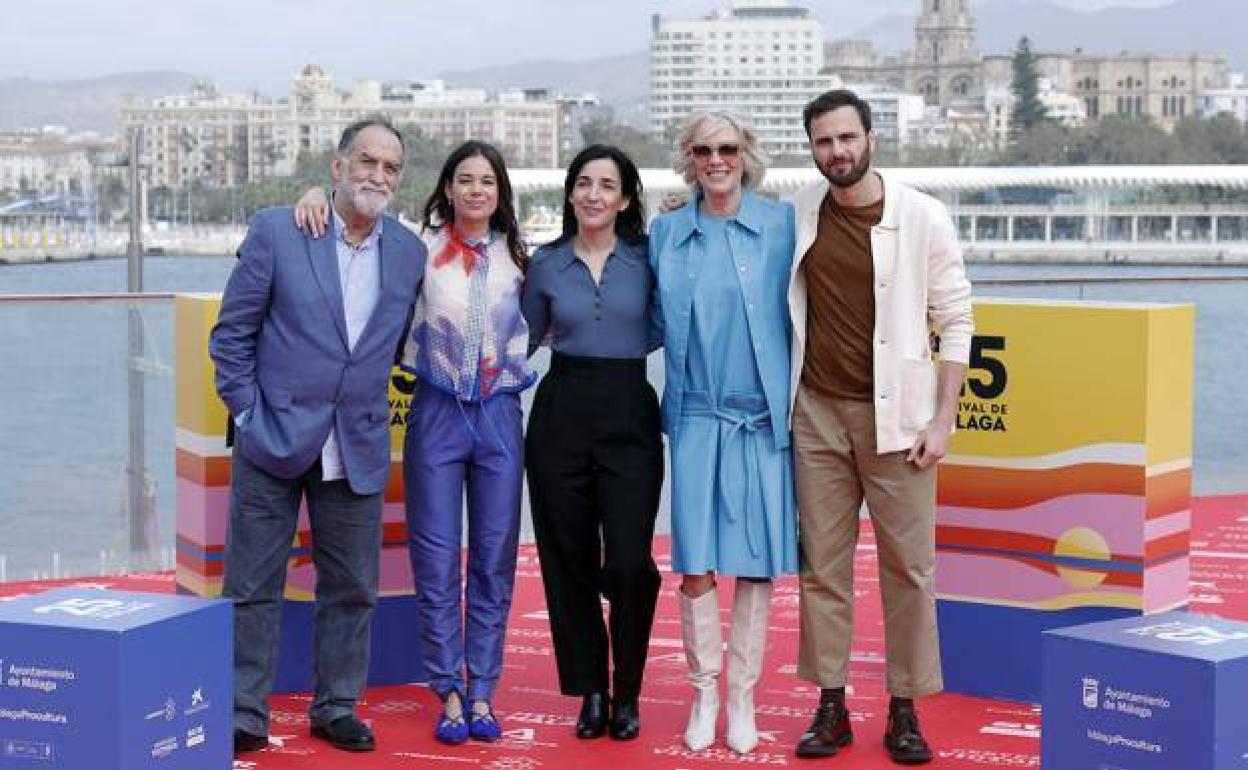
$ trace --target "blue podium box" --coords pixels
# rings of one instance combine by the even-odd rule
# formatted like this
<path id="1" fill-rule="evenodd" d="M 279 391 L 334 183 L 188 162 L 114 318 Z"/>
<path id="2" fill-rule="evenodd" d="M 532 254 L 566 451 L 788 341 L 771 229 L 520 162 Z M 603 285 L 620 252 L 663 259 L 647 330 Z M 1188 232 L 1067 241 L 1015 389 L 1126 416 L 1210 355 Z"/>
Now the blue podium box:
<path id="1" fill-rule="evenodd" d="M 1069 770 L 1242 770 L 1248 767 L 1248 730 L 1244 729 L 1244 706 L 1248 685 L 1248 624 L 1184 612 L 1169 612 L 1046 631 L 1043 643 L 1043 688 L 1042 767 Z"/>
<path id="2" fill-rule="evenodd" d="M 232 763 L 232 608 L 228 601 L 88 588 L 64 588 L 0 603 L 0 768 L 7 770 L 229 770 Z"/>

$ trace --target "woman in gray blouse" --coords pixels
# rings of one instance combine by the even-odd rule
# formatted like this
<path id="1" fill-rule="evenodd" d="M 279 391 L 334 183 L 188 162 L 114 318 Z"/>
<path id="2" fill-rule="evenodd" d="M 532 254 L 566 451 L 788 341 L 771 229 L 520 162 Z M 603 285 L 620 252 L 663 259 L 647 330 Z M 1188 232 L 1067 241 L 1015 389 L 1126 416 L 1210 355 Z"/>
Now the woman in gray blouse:
<path id="1" fill-rule="evenodd" d="M 536 541 L 540 558 L 562 693 L 584 698 L 575 733 L 581 738 L 597 738 L 608 730 L 614 739 L 633 739 L 639 732 L 638 698 L 660 580 L 650 549 L 663 475 L 659 405 L 646 376 L 645 355 L 659 345 L 651 302 L 655 281 L 649 266 L 640 177 L 634 163 L 617 148 L 597 144 L 580 151 L 566 172 L 563 236 L 536 252 L 523 291 L 522 308 L 530 330 L 530 353 L 545 341 L 553 350 L 551 368 L 536 392 L 526 438 L 526 460 Z M 604 623 L 600 595 L 610 602 L 609 622 Z M 609 661 L 615 662 L 609 698 Z"/>

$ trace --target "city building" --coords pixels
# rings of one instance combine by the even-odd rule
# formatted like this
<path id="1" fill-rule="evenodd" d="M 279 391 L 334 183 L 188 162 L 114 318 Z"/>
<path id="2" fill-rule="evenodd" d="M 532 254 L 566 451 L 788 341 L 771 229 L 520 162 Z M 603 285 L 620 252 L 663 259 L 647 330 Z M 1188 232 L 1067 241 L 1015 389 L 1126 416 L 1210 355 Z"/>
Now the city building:
<path id="1" fill-rule="evenodd" d="M 294 80 L 288 98 L 270 99 L 254 94 L 221 94 L 210 84 L 200 83 L 187 94 L 129 103 L 122 110 L 122 125 L 127 129 L 142 127 L 142 151 L 149 164 L 149 184 L 179 190 L 193 181 L 212 187 L 232 187 L 248 181 L 292 174 L 300 153 L 332 150 L 345 126 L 367 114 L 385 114 L 398 126 L 452 146 L 473 137 L 499 145 L 511 165 L 552 168 L 560 164 L 561 127 L 565 119 L 565 101 L 544 89 L 514 90 L 491 94 L 483 89 L 451 89 L 439 80 L 386 83 L 363 79 L 348 93 L 335 89 L 332 77 L 318 66 L 306 65 Z"/>
<path id="2" fill-rule="evenodd" d="M 819 74 L 824 65 L 823 26 L 807 9 L 783 0 L 738 0 L 730 7 L 697 19 L 678 19 L 653 15 L 650 48 L 650 130 L 659 140 L 669 140 L 691 113 L 706 110 L 728 110 L 744 115 L 758 132 L 767 151 L 774 156 L 806 155 L 808 145 L 800 116 L 807 101 L 828 88 L 829 79 Z"/>
<path id="3" fill-rule="evenodd" d="M 908 129 L 908 138 L 904 147 L 910 148 L 931 147 L 949 147 L 978 148 L 986 145 L 989 140 L 985 128 L 986 115 L 981 106 L 975 105 L 943 107 L 938 105 L 927 105 L 920 119 L 910 122 Z"/>
<path id="4" fill-rule="evenodd" d="M 1115 56 L 1075 56 L 1072 75 L 1074 79 L 1073 92 L 1084 100 L 1089 117 L 1094 119 L 1104 115 L 1148 115 L 1169 131 L 1183 118 L 1194 116 L 1200 95 L 1204 90 L 1225 86 L 1229 75 L 1226 63 L 1221 57 L 1198 55 L 1134 55 L 1123 54 Z"/>
<path id="5" fill-rule="evenodd" d="M 1044 107 L 1049 119 L 1061 125 L 1071 127 L 1083 125 L 1087 118 L 1085 103 L 1077 96 L 1055 88 L 1051 79 L 1043 76 L 1038 78 L 1038 89 L 1037 98 Z M 1008 140 L 1016 97 L 1010 88 L 995 84 L 985 93 L 984 104 L 988 121 L 987 128 L 992 141 L 999 146 L 1004 145 Z"/>
<path id="6" fill-rule="evenodd" d="M 994 108 L 1002 106 L 999 92 L 1009 89 L 1013 78 L 1012 52 L 983 56 L 975 48 L 974 21 L 968 0 L 920 0 L 920 13 L 916 22 L 914 48 L 897 56 L 880 56 L 868 40 L 838 40 L 827 43 L 824 73 L 837 75 L 850 84 L 879 84 L 896 91 L 920 93 L 931 104 L 965 113 L 969 106 L 982 110 L 984 126 L 992 135 L 1003 130 Z M 1229 74 L 1224 57 L 1199 54 L 1089 54 L 1077 49 L 1074 53 L 1036 53 L 1037 72 L 1049 80 L 1053 106 L 1064 122 L 1079 118 L 1065 94 L 1081 101 L 1085 118 L 1092 121 L 1108 115 L 1147 116 L 1169 131 L 1183 118 L 1197 114 L 1201 94 L 1227 87 Z"/>
<path id="7" fill-rule="evenodd" d="M 576 151 L 580 150 L 584 145 L 582 129 L 587 123 L 598 121 L 613 122 L 614 113 L 611 107 L 601 103 L 596 95 L 588 93 L 578 96 L 556 95 L 554 99 L 560 106 L 560 152 L 562 159 L 559 165 L 566 165 Z"/>
<path id="8" fill-rule="evenodd" d="M 39 130 L 0 132 L 0 195 L 15 197 L 82 196 L 91 189 L 92 154 L 101 144 L 96 136 L 71 136 L 63 129 L 49 127 Z"/>
<path id="9" fill-rule="evenodd" d="M 1208 119 L 1225 114 L 1230 115 L 1241 123 L 1248 123 L 1248 85 L 1242 73 L 1231 74 L 1225 87 L 1208 89 L 1201 93 L 1196 102 L 1196 113 L 1199 117 Z"/>
<path id="10" fill-rule="evenodd" d="M 266 149 L 253 141 L 253 130 L 267 112 L 277 111 L 274 105 L 263 105 L 257 96 L 246 94 L 220 94 L 211 83 L 201 82 L 194 85 L 189 93 L 158 98 L 145 103 L 133 101 L 122 108 L 122 125 L 126 131 L 136 127 L 142 127 L 142 153 L 148 165 L 148 179 L 151 186 L 179 189 L 194 179 L 209 187 L 232 187 L 252 177 L 249 171 Z M 274 162 L 278 159 L 274 152 L 270 157 Z"/>
<path id="11" fill-rule="evenodd" d="M 1037 54 L 1037 70 L 1051 81 L 1053 90 L 1073 95 L 1082 102 L 1086 119 L 1093 120 L 1112 115 L 1135 117 L 1148 116 L 1164 129 L 1171 130 L 1184 118 L 1196 115 L 1201 93 L 1226 87 L 1229 81 L 1229 69 L 1223 57 L 1197 54 L 1134 54 L 1092 55 L 1077 51 L 1073 55 L 1045 53 Z M 1012 53 L 985 57 L 985 80 L 999 87 L 1008 88 L 1012 78 Z"/>
<path id="12" fill-rule="evenodd" d="M 877 83 L 895 91 L 921 94 L 929 105 L 948 107 L 978 102 L 984 94 L 984 76 L 981 58 L 976 48 L 973 19 L 966 0 L 921 0 L 922 5 L 915 26 L 915 47 L 897 56 L 879 57 L 870 41 L 838 40 L 827 44 L 826 71 L 838 75 L 848 83 Z"/>
<path id="13" fill-rule="evenodd" d="M 927 109 L 924 98 L 917 94 L 894 91 L 878 85 L 862 84 L 855 87 L 855 91 L 871 108 L 872 128 L 882 146 L 902 151 L 923 135 L 917 129 L 927 118 Z M 840 87 L 838 82 L 829 87 Z"/>

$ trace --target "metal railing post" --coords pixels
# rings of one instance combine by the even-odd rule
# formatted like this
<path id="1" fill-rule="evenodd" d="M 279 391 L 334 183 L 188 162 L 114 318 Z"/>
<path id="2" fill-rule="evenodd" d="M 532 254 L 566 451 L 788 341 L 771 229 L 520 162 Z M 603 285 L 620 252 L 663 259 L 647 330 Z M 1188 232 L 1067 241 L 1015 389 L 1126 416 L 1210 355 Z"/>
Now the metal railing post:
<path id="1" fill-rule="evenodd" d="M 146 467 L 145 416 L 145 374 L 141 364 L 145 352 L 142 310 L 133 304 L 127 311 L 128 444 L 126 510 L 130 557 L 129 562 L 147 568 L 152 557 L 148 533 L 153 531 L 155 506 L 149 502 L 148 490 L 150 483 Z M 127 289 L 130 294 L 143 292 L 142 199 L 142 181 L 140 171 L 141 127 L 131 128 L 129 139 L 130 213 L 130 237 L 127 253 L 128 280 Z"/>

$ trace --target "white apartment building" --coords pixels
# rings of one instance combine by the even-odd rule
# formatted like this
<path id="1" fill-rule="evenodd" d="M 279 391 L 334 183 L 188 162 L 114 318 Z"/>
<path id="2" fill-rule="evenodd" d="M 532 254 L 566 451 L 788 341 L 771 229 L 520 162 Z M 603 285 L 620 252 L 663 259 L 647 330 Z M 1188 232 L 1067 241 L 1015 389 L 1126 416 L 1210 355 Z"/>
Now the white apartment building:
<path id="1" fill-rule="evenodd" d="M 481 89 L 451 89 L 438 80 L 382 84 L 372 80 L 359 81 L 351 92 L 336 91 L 331 77 L 319 67 L 309 64 L 297 75 L 288 98 L 272 100 L 253 94 L 220 94 L 209 84 L 199 84 L 188 94 L 130 103 L 122 109 L 122 124 L 127 129 L 142 127 L 143 152 L 149 163 L 149 185 L 180 190 L 193 180 L 212 187 L 231 187 L 248 181 L 292 174 L 300 152 L 322 152 L 334 148 L 344 127 L 367 114 L 383 113 L 399 128 L 416 128 L 422 135 L 453 145 L 471 138 L 495 143 L 514 167 L 555 167 L 559 164 L 561 104 L 541 90 L 513 90 L 493 96 Z"/>
<path id="2" fill-rule="evenodd" d="M 668 140 L 691 113 L 703 110 L 728 110 L 744 115 L 758 132 L 771 155 L 806 155 L 808 145 L 800 114 L 806 103 L 829 87 L 830 78 L 819 74 L 824 62 L 823 27 L 808 9 L 791 4 L 788 0 L 738 0 L 730 7 L 698 19 L 670 19 L 657 14 L 653 16 L 650 52 L 650 129 L 656 137 Z"/>
<path id="3" fill-rule="evenodd" d="M 21 131 L 0 133 L 0 194 L 32 197 L 78 195 L 90 192 L 92 175 L 91 156 L 97 145 L 55 130 Z"/>
<path id="4" fill-rule="evenodd" d="M 1057 89 L 1049 77 L 1039 77 L 1037 81 L 1038 89 L 1037 98 L 1044 107 L 1050 120 L 1068 127 L 1080 126 L 1087 122 L 1086 102 L 1076 95 Z M 988 122 L 988 130 L 993 142 L 1000 146 L 1008 142 L 1016 97 L 1008 87 L 992 85 L 985 94 L 985 106 Z"/>
<path id="5" fill-rule="evenodd" d="M 871 84 L 856 84 L 848 87 L 870 106 L 872 117 L 872 127 L 880 143 L 898 149 L 903 149 L 914 140 L 916 127 L 925 121 L 927 110 L 926 100 L 922 94 L 901 92 Z M 838 82 L 830 87 L 842 87 Z"/>
<path id="6" fill-rule="evenodd" d="M 962 106 L 944 107 L 937 105 L 928 105 L 925 109 L 922 119 L 909 123 L 909 133 L 905 147 L 948 147 L 958 145 L 966 147 L 974 147 L 983 146 L 990 138 L 987 132 L 985 111 L 979 106 L 961 107 Z"/>
<path id="7" fill-rule="evenodd" d="M 1201 118 L 1208 119 L 1223 114 L 1229 114 L 1241 123 L 1248 123 L 1248 83 L 1243 73 L 1230 73 L 1226 87 L 1205 89 L 1197 98 L 1196 113 Z"/>

